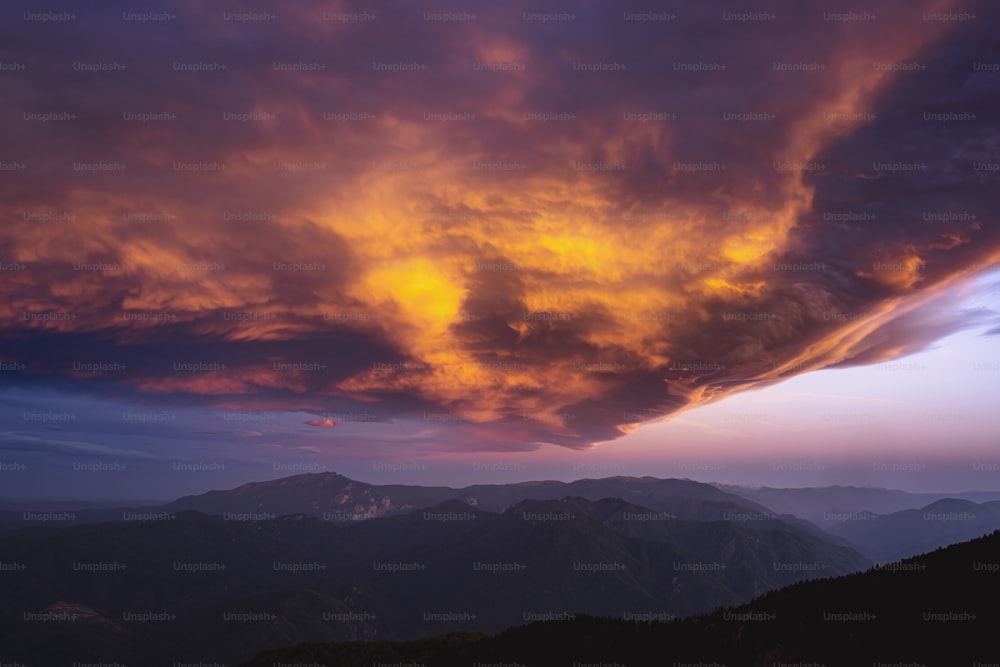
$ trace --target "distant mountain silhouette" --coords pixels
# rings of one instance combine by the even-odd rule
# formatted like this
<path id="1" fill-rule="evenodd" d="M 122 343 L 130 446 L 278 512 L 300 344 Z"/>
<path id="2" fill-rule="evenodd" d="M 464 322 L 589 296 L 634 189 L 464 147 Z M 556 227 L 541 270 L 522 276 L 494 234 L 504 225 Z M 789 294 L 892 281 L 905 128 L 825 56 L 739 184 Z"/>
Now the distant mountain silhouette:
<path id="1" fill-rule="evenodd" d="M 673 622 L 632 622 L 619 618 L 580 616 L 571 619 L 534 623 L 495 634 L 455 633 L 409 642 L 364 642 L 302 645 L 263 653 L 241 667 L 272 667 L 278 664 L 317 664 L 357 667 L 379 664 L 415 664 L 454 667 L 482 664 L 521 665 L 525 667 L 566 667 L 584 664 L 625 665 L 636 667 L 671 665 L 732 666 L 823 665 L 827 667 L 855 667 L 859 665 L 919 665 L 930 667 L 997 664 L 998 656 L 995 631 L 1000 619 L 1000 611 L 995 602 L 1000 591 L 1000 531 L 889 566 L 847 576 L 804 582 L 770 593 L 740 607 Z"/>
<path id="2" fill-rule="evenodd" d="M 184 497 L 163 507 L 169 511 L 189 509 L 209 514 L 248 512 L 266 512 L 277 515 L 301 513 L 334 521 L 346 522 L 393 515 L 435 505 L 450 499 L 458 500 L 488 511 L 502 511 L 524 500 L 557 500 L 570 495 L 594 500 L 615 497 L 689 520 L 724 520 L 727 514 L 748 511 L 770 513 L 768 508 L 737 495 L 724 492 L 711 485 L 690 480 L 624 477 L 578 480 L 573 482 L 545 481 L 502 484 L 477 485 L 461 488 L 407 485 L 374 485 L 356 481 L 335 473 L 316 473 L 299 475 L 271 481 L 246 484 L 235 489 Z"/>
<path id="3" fill-rule="evenodd" d="M 887 514 L 910 509 L 918 509 L 944 498 L 952 497 L 977 502 L 1000 500 L 1000 493 L 980 492 L 970 492 L 959 494 L 933 493 L 913 493 L 900 490 L 874 487 L 838 486 L 795 488 L 752 487 L 717 484 L 721 490 L 743 497 L 768 507 L 778 513 L 788 513 L 809 521 L 825 529 L 840 524 L 846 516 L 867 512 L 878 514 Z"/>
<path id="4" fill-rule="evenodd" d="M 887 562 L 929 551 L 974 537 L 1000 528 L 1000 501 L 978 503 L 957 499 L 943 499 L 921 508 L 902 511 L 880 516 L 872 515 L 859 515 L 830 528 L 829 532 L 847 540 L 866 555 L 877 562 Z"/>
<path id="5" fill-rule="evenodd" d="M 350 523 L 410 512 L 454 499 L 490 511 L 502 511 L 526 499 L 556 500 L 570 495 L 593 499 L 617 497 L 689 520 L 725 520 L 731 515 L 752 512 L 758 515 L 772 512 L 763 506 L 740 496 L 724 492 L 711 485 L 689 480 L 624 477 L 578 480 L 573 482 L 545 481 L 470 486 L 462 488 L 409 485 L 372 485 L 329 472 L 291 476 L 269 481 L 249 483 L 233 489 L 211 491 L 152 506 L 128 507 L 77 508 L 71 503 L 64 505 L 47 504 L 43 511 L 0 510 L 0 529 L 14 529 L 34 525 L 81 525 L 123 520 L 124 516 L 140 512 L 174 512 L 190 510 L 213 515 L 254 513 L 274 517 L 295 514 L 304 514 L 335 523 Z M 806 530 L 818 530 L 799 518 L 789 515 L 781 518 Z M 53 520 L 51 514 L 67 515 Z"/>

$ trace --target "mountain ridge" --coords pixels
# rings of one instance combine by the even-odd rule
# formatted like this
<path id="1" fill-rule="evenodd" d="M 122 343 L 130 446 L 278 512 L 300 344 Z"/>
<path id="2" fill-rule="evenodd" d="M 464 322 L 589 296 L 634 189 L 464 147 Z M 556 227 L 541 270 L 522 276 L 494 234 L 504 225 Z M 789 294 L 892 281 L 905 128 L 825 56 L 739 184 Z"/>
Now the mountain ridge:
<path id="1" fill-rule="evenodd" d="M 476 664 L 516 664 L 525 667 L 561 667 L 586 663 L 640 667 L 665 665 L 822 665 L 826 667 L 855 667 L 860 664 L 950 667 L 960 664 L 996 664 L 996 644 L 991 632 L 1000 620 L 994 600 L 1000 592 L 999 566 L 986 570 L 975 567 L 1000 554 L 1000 530 L 978 538 L 894 563 L 893 567 L 874 568 L 846 576 L 805 581 L 766 594 L 738 607 L 720 609 L 702 616 L 671 621 L 583 616 L 534 622 L 493 635 L 482 633 L 453 633 L 410 642 L 366 642 L 298 645 L 263 653 L 238 667 L 265 667 L 298 661 L 352 667 L 375 664 L 419 664 L 454 667 Z"/>
<path id="2" fill-rule="evenodd" d="M 26 664 L 42 659 L 53 665 L 64 659 L 151 664 L 146 651 L 157 650 L 177 661 L 234 661 L 251 658 L 255 651 L 299 641 L 359 638 L 415 638 L 456 628 L 496 631 L 519 624 L 532 615 L 558 613 L 686 615 L 745 600 L 764 591 L 826 572 L 858 571 L 871 564 L 864 556 L 776 519 L 761 521 L 688 521 L 616 498 L 599 501 L 570 496 L 557 499 L 525 500 L 501 512 L 490 512 L 453 498 L 412 512 L 341 525 L 301 513 L 260 520 L 208 515 L 187 509 L 146 521 L 24 528 L 0 533 L 0 562 L 25 565 L 23 570 L 3 573 L 7 585 L 0 601 L 0 634 L 12 638 L 0 655 Z M 78 624 L 47 623 L 23 625 L 20 612 L 43 613 L 54 604 L 86 607 L 94 618 L 108 618 L 123 627 L 116 633 L 81 618 Z M 779 570 L 771 565 L 777 561 L 821 563 L 827 570 Z M 135 622 L 125 615 L 138 611 L 157 615 L 152 620 Z"/>

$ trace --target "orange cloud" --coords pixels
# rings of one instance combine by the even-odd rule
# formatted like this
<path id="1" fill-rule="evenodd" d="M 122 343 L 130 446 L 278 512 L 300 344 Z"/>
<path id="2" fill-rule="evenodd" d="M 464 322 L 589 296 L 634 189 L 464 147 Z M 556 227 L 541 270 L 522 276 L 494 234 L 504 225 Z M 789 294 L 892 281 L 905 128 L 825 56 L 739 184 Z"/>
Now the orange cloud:
<path id="1" fill-rule="evenodd" d="M 822 9 L 801 19 L 809 30 L 745 25 L 718 40 L 719 26 L 694 19 L 670 45 L 634 25 L 600 26 L 604 46 L 534 33 L 499 15 L 453 31 L 431 24 L 416 32 L 401 16 L 386 15 L 375 44 L 345 24 L 317 26 L 304 9 L 288 9 L 270 39 L 289 50 L 305 36 L 338 38 L 310 69 L 280 69 L 260 58 L 258 44 L 231 25 L 191 27 L 182 40 L 191 52 L 219 53 L 229 70 L 161 72 L 165 46 L 149 44 L 131 76 L 88 78 L 88 95 L 57 96 L 82 81 L 60 70 L 14 81 L 4 103 L 15 116 L 34 103 L 70 104 L 93 122 L 63 125 L 58 144 L 31 123 L 10 142 L 10 154 L 33 154 L 30 169 L 4 176 L 0 261 L 23 268 L 4 273 L 0 326 L 12 355 L 34 360 L 34 372 L 159 395 L 188 395 L 213 404 L 256 401 L 288 409 L 331 409 L 379 403 L 398 416 L 461 415 L 461 419 L 427 418 L 430 424 L 580 448 L 613 439 L 642 423 L 800 372 L 904 352 L 949 324 L 936 319 L 915 338 L 896 325 L 944 290 L 1000 257 L 1000 239 L 991 220 L 961 218 L 959 209 L 996 210 L 996 177 L 971 165 L 996 162 L 984 149 L 994 138 L 985 124 L 931 126 L 918 113 L 958 96 L 970 108 L 992 100 L 991 87 L 950 77 L 947 68 L 982 56 L 962 28 L 920 19 L 922 9 L 940 11 L 947 3 L 927 1 L 877 25 L 822 22 Z M 74 361 L 135 356 L 135 369 L 113 376 L 67 372 Z M 140 123 L 117 119 L 138 100 L 175 118 Z M 45 57 L 57 59 L 103 45 L 83 33 Z M 174 360 L 230 365 L 190 375 L 170 368 Z M 29 339 L 42 333 L 65 349 L 43 356 Z M 611 72 L 577 66 L 607 61 L 627 65 Z M 924 59 L 936 63 L 927 73 L 900 67 Z M 805 71 L 774 67 L 779 60 L 813 67 Z M 161 73 L 175 86 L 168 91 L 153 83 Z M 329 429 L 332 420 L 309 420 L 306 424 Z"/>
<path id="2" fill-rule="evenodd" d="M 342 420 L 322 419 L 324 420 L 306 420 L 304 423 L 311 426 L 322 428 L 333 428 L 342 425 Z"/>

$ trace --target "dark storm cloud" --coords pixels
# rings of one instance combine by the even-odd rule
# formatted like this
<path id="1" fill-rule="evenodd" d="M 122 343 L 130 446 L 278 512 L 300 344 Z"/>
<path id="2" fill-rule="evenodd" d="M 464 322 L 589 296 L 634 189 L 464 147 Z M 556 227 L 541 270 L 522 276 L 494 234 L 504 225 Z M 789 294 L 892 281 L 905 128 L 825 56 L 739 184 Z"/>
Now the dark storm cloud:
<path id="1" fill-rule="evenodd" d="M 184 5 L 142 10 L 174 16 L 165 20 L 125 21 L 125 3 L 82 10 L 70 21 L 22 20 L 28 3 L 12 5 L 0 34 L 5 94 L 0 159 L 27 165 L 0 173 L 3 281 L 0 361 L 26 365 L 3 376 L 7 383 L 88 390 L 114 399 L 138 391 L 142 401 L 311 412 L 322 427 L 335 412 L 370 407 L 384 420 L 413 419 L 462 447 L 517 448 L 544 441 L 582 449 L 681 410 L 815 368 L 876 362 L 918 350 L 984 316 L 953 312 L 941 295 L 997 259 L 998 135 L 998 10 L 983 2 L 953 7 L 976 12 L 974 22 L 928 20 L 931 3 L 879 3 L 872 21 L 845 20 L 833 3 L 763 2 L 748 11 L 712 4 L 675 10 L 591 2 L 564 13 L 483 2 L 452 8 L 464 20 L 439 20 L 441 8 L 331 5 Z M 73 364 L 127 363 L 123 371 L 73 370 Z M 643 22 L 626 16 L 647 9 L 657 16 Z"/>

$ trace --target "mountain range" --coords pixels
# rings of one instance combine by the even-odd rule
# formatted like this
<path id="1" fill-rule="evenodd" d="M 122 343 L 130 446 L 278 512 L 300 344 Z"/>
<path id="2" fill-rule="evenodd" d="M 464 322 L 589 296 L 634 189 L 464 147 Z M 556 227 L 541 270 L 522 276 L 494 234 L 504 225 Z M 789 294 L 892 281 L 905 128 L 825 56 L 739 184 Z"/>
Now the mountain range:
<path id="1" fill-rule="evenodd" d="M 231 664 L 265 650 L 302 642 L 391 641 L 457 642 L 466 649 L 489 637 L 517 636 L 514 628 L 536 620 L 577 618 L 567 626 L 547 625 L 545 632 L 576 632 L 597 617 L 628 634 L 634 620 L 692 622 L 685 620 L 744 603 L 809 580 L 843 576 L 1000 529 L 1000 502 L 941 497 L 921 506 L 926 497 L 889 490 L 839 486 L 820 489 L 748 489 L 715 486 L 689 480 L 626 477 L 471 486 L 462 488 L 367 484 L 332 473 L 301 475 L 181 498 L 170 503 L 142 508 L 91 507 L 62 513 L 54 507 L 0 514 L 0 578 L 5 583 L 0 601 L 0 661 L 53 664 L 76 661 L 130 664 Z M 807 520 L 823 507 L 822 528 Z"/>
<path id="2" fill-rule="evenodd" d="M 374 485 L 361 482 L 331 472 L 298 475 L 272 481 L 246 484 L 237 488 L 184 497 L 162 507 L 168 511 L 191 509 L 208 514 L 247 512 L 269 513 L 276 516 L 299 513 L 341 523 L 393 515 L 435 505 L 450 500 L 459 500 L 485 511 L 502 511 L 524 500 L 556 500 L 569 496 L 596 499 L 614 497 L 690 520 L 724 520 L 728 514 L 751 512 L 773 514 L 767 507 L 741 496 L 725 492 L 711 485 L 690 480 L 624 477 L 579 480 L 572 482 L 548 481 L 479 485 L 460 488 L 407 485 Z"/>
<path id="3" fill-rule="evenodd" d="M 900 562 L 841 577 L 802 582 L 765 595 L 739 607 L 722 609 L 693 618 L 668 621 L 582 616 L 528 624 L 493 635 L 481 633 L 455 633 L 409 642 L 384 641 L 302 645 L 263 653 L 241 667 L 272 667 L 279 664 L 322 665 L 356 667 L 384 664 L 454 667 L 473 665 L 519 665 L 523 667 L 565 667 L 592 664 L 640 667 L 661 665 L 711 667 L 727 665 L 855 667 L 859 665 L 941 667 L 995 665 L 1000 658 L 994 633 L 1000 618 L 995 600 L 1000 591 L 1000 531 Z"/>
<path id="4" fill-rule="evenodd" d="M 168 511 L 192 509 L 208 514 L 243 513 L 284 514 L 301 513 L 336 522 L 348 522 L 392 515 L 454 499 L 488 511 L 501 511 L 527 499 L 549 500 L 572 496 L 590 499 L 619 498 L 687 521 L 734 521 L 742 523 L 778 520 L 819 538 L 854 548 L 875 562 L 885 562 L 916 555 L 1000 528 L 1000 493 L 972 492 L 961 494 L 917 494 L 898 490 L 867 487 L 837 486 L 797 489 L 755 488 L 714 485 L 683 479 L 613 477 L 570 482 L 546 481 L 496 485 L 479 485 L 461 488 L 366 484 L 332 473 L 298 475 L 270 482 L 248 484 L 235 489 L 185 497 L 163 507 Z"/>
<path id="5" fill-rule="evenodd" d="M 746 498 L 765 506 L 778 513 L 788 513 L 809 521 L 825 529 L 841 523 L 849 516 L 866 512 L 881 515 L 921 508 L 943 499 L 952 498 L 979 503 L 1000 500 L 1000 492 L 928 493 L 914 493 L 896 489 L 836 485 L 821 487 L 792 488 L 754 487 L 720 484 L 715 484 L 718 489 Z"/>
<path id="6" fill-rule="evenodd" d="M 523 500 L 502 511 L 488 511 L 455 498 L 412 512 L 345 524 L 299 514 L 260 519 L 260 511 L 211 516 L 191 510 L 150 512 L 129 521 L 58 527 L 29 527 L 0 533 L 0 558 L 6 583 L 0 602 L 0 634 L 7 636 L 0 659 L 53 664 L 63 661 L 159 664 L 149 656 L 163 656 L 162 663 L 246 660 L 258 651 L 301 641 L 419 638 L 455 629 L 495 632 L 535 619 L 581 614 L 678 618 L 746 601 L 769 590 L 809 578 L 855 572 L 871 562 L 853 549 L 770 515 L 755 516 L 744 506 L 729 521 L 714 518 L 728 503 L 704 498 L 661 497 L 659 502 L 705 520 L 683 519 L 664 511 L 617 498 L 590 500 L 577 495 L 557 499 Z"/>
<path id="7" fill-rule="evenodd" d="M 1000 518 L 995 505 L 1000 493 L 984 492 L 914 494 L 899 490 L 867 487 L 835 486 L 808 488 L 779 488 L 714 485 L 683 479 L 616 477 L 578 480 L 574 482 L 544 481 L 469 486 L 463 488 L 368 484 L 333 473 L 300 475 L 183 497 L 170 503 L 139 507 L 116 507 L 107 505 L 59 511 L 60 505 L 29 505 L 0 511 L 0 529 L 14 529 L 35 525 L 78 525 L 127 520 L 130 516 L 191 510 L 215 516 L 239 515 L 268 519 L 298 513 L 340 525 L 398 515 L 455 499 L 485 511 L 500 512 L 526 500 L 554 500 L 569 496 L 589 499 L 620 498 L 678 519 L 694 521 L 717 520 L 743 522 L 777 520 L 832 543 L 855 548 L 877 563 L 909 556 L 974 537 L 1000 527 Z M 965 503 L 955 511 L 942 510 L 938 502 Z"/>
<path id="8" fill-rule="evenodd" d="M 552 500 L 572 495 L 592 499 L 617 497 L 689 520 L 726 519 L 737 514 L 773 515 L 769 509 L 751 500 L 721 490 L 712 485 L 689 480 L 623 477 L 578 480 L 573 482 L 545 481 L 482 485 L 459 488 L 411 485 L 373 485 L 330 472 L 297 475 L 279 479 L 245 484 L 234 489 L 218 490 L 180 498 L 170 503 L 135 506 L 78 507 L 68 503 L 60 506 L 47 503 L 43 506 L 26 505 L 0 511 L 0 528 L 18 528 L 26 526 L 52 524 L 51 514 L 70 514 L 59 518 L 59 525 L 86 524 L 121 520 L 130 512 L 172 512 L 191 510 L 213 515 L 252 513 L 264 517 L 301 514 L 343 524 L 390 516 L 436 505 L 449 500 L 458 500 L 488 511 L 501 511 L 527 499 Z M 789 514 L 785 519 L 812 529 Z"/>
<path id="9" fill-rule="evenodd" d="M 910 509 L 879 516 L 871 513 L 859 513 L 828 529 L 830 533 L 844 538 L 874 561 L 881 563 L 897 560 L 965 540 L 1000 528 L 1000 501 L 977 503 L 961 499 L 945 498 L 918 509 Z"/>

